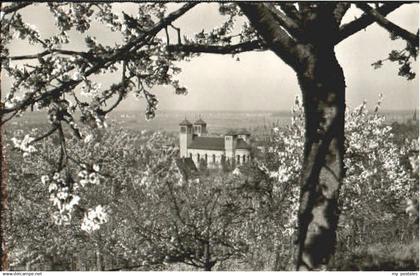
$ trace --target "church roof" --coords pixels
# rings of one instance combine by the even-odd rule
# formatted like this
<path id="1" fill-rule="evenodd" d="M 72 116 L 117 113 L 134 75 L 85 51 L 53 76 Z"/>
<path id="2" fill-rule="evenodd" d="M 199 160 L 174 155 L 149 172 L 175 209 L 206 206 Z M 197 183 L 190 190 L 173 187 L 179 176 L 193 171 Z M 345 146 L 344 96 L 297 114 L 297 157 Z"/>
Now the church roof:
<path id="1" fill-rule="evenodd" d="M 225 136 L 233 136 L 237 135 L 236 131 L 231 129 L 232 130 L 230 130 L 227 132 L 226 132 Z"/>
<path id="2" fill-rule="evenodd" d="M 194 122 L 194 125 L 206 125 L 207 123 L 200 118 L 198 120 Z"/>
<path id="3" fill-rule="evenodd" d="M 186 119 L 185 119 L 178 125 L 183 126 L 190 126 L 193 124 L 190 122 Z"/>
<path id="4" fill-rule="evenodd" d="M 216 150 L 224 150 L 225 148 L 224 138 L 222 137 L 196 137 L 188 147 L 188 148 L 193 149 Z"/>
<path id="5" fill-rule="evenodd" d="M 223 137 L 196 137 L 188 147 L 188 148 L 193 149 L 214 150 L 218 150 L 222 151 L 225 150 L 225 142 Z M 249 144 L 242 139 L 238 139 L 237 141 L 236 148 L 239 149 L 250 149 L 251 147 Z"/>
<path id="6" fill-rule="evenodd" d="M 249 149 L 252 147 L 249 144 L 242 139 L 238 139 L 237 142 L 236 148 L 239 149 Z"/>
<path id="7" fill-rule="evenodd" d="M 225 135 L 231 136 L 238 135 L 251 135 L 251 133 L 247 130 L 243 128 L 242 129 L 236 130 L 232 129 L 228 131 Z"/>

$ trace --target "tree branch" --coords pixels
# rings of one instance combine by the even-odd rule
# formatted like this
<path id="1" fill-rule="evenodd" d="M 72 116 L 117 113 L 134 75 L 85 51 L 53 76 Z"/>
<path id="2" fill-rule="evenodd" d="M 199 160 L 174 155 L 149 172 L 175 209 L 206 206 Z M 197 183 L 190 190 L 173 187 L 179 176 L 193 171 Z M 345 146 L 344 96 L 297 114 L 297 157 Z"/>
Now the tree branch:
<path id="1" fill-rule="evenodd" d="M 63 129 L 61 123 L 59 123 L 58 126 L 58 131 L 60 143 L 60 154 L 59 161 L 57 169 L 57 171 L 61 171 L 66 163 L 67 163 L 67 156 L 66 143 Z"/>
<path id="2" fill-rule="evenodd" d="M 256 40 L 252 40 L 254 41 L 249 41 L 232 45 L 221 46 L 217 45 L 193 44 L 170 45 L 169 44 L 167 48 L 169 52 L 199 53 L 223 54 L 235 54 L 243 52 L 251 51 L 256 50 L 265 50 L 266 48 L 262 41 Z"/>
<path id="3" fill-rule="evenodd" d="M 185 13 L 199 3 L 197 2 L 192 2 L 183 5 L 181 8 L 169 14 L 166 18 L 162 19 L 146 32 L 131 41 L 122 47 L 114 51 L 113 54 L 103 59 L 84 73 L 84 76 L 87 77 L 92 74 L 103 68 L 105 68 L 118 61 L 129 56 L 140 48 L 149 43 L 150 38 L 155 36 L 160 31 Z M 52 89 L 39 96 L 35 101 L 38 101 L 50 97 L 56 97 L 61 95 L 65 91 L 69 91 L 77 86 L 83 80 L 71 80 L 65 82 L 60 86 Z M 31 97 L 27 97 L 13 108 L 4 108 L 0 110 L 0 115 L 12 112 L 16 110 L 25 108 L 32 103 L 32 93 Z"/>
<path id="4" fill-rule="evenodd" d="M 0 126 L 1 126 L 12 119 L 18 114 L 19 110 L 14 111 L 8 118 L 7 118 L 1 121 Z"/>
<path id="5" fill-rule="evenodd" d="M 119 89 L 118 91 L 118 97 L 116 101 L 109 109 L 104 111 L 105 115 L 106 114 L 110 112 L 119 105 L 119 104 L 123 99 L 124 98 L 123 94 Z M 124 85 L 128 81 L 126 77 L 126 74 L 127 62 L 125 59 L 123 62 L 123 67 L 122 78 L 121 83 Z"/>
<path id="6" fill-rule="evenodd" d="M 288 33 L 296 39 L 300 39 L 302 36 L 298 23 L 284 13 L 278 9 L 276 7 L 273 3 L 266 3 L 267 8 L 268 8 L 279 23 Z"/>
<path id="7" fill-rule="evenodd" d="M 19 60 L 32 59 L 36 59 L 45 56 L 49 54 L 56 53 L 64 55 L 78 55 L 87 58 L 91 56 L 86 52 L 79 52 L 70 50 L 54 49 L 48 49 L 50 50 L 46 50 L 37 54 L 30 55 L 12 56 L 9 57 L 10 60 Z"/>
<path id="8" fill-rule="evenodd" d="M 416 47 L 420 46 L 419 45 L 419 37 L 417 32 L 417 35 L 416 35 L 404 29 L 392 22 L 387 19 L 375 9 L 371 8 L 368 4 L 360 2 L 361 3 L 356 3 L 356 6 L 362 10 L 367 14 L 368 14 L 373 17 L 376 22 L 377 23 L 391 33 L 395 34 L 404 39 L 412 45 Z"/>
<path id="9" fill-rule="evenodd" d="M 60 126 L 54 126 L 54 127 L 49 130 L 49 131 L 42 135 L 36 138 L 29 143 L 28 144 L 30 145 L 35 143 L 51 135 L 60 128 L 58 127 Z"/>
<path id="10" fill-rule="evenodd" d="M 177 27 L 176 27 L 172 24 L 168 25 L 171 26 L 177 33 L 178 44 L 182 44 L 181 35 L 181 29 Z"/>
<path id="11" fill-rule="evenodd" d="M 300 22 L 301 18 L 301 17 L 298 10 L 296 8 L 293 3 L 288 3 L 280 2 L 278 4 L 286 15 L 294 20 L 296 21 L 294 22 Z"/>
<path id="12" fill-rule="evenodd" d="M 5 13 L 3 14 L 5 15 L 19 10 L 27 6 L 32 4 L 32 2 L 22 2 L 20 3 L 14 3 L 1 9 L 1 12 Z"/>
<path id="13" fill-rule="evenodd" d="M 346 13 L 347 11 L 350 7 L 350 3 L 346 2 L 340 2 L 336 4 L 336 8 L 334 10 L 334 15 L 336 19 L 336 22 L 340 25 L 342 19 Z"/>
<path id="14" fill-rule="evenodd" d="M 335 40 L 335 44 L 339 43 L 343 40 L 352 35 L 365 28 L 371 24 L 375 22 L 375 18 L 369 14 L 363 14 L 363 15 L 349 23 L 345 24 L 340 27 L 339 34 Z M 386 2 L 381 6 L 374 11 L 378 13 L 383 16 L 387 15 L 401 6 L 404 2 Z"/>
<path id="15" fill-rule="evenodd" d="M 296 44 L 286 31 L 281 28 L 268 7 L 261 3 L 237 2 L 242 11 L 247 17 L 253 26 L 263 38 L 269 49 L 273 51 L 278 56 L 287 64 L 295 69 L 299 67 L 298 57 L 296 53 Z"/>

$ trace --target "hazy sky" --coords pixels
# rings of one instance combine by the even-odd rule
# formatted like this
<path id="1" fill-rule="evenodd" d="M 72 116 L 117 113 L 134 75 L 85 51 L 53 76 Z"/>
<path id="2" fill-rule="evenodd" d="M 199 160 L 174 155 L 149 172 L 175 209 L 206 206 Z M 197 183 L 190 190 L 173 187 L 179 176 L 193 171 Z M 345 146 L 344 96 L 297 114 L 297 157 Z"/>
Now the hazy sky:
<path id="1" fill-rule="evenodd" d="M 243 53 L 239 55 L 240 62 L 228 55 L 217 55 L 205 54 L 188 62 L 181 62 L 182 73 L 178 76 L 180 82 L 188 88 L 189 94 L 185 96 L 177 96 L 169 87 L 156 87 L 152 90 L 157 94 L 160 103 L 158 108 L 168 110 L 290 110 L 295 98 L 300 92 L 294 72 L 276 56 L 271 51 Z M 392 63 L 387 63 L 377 71 L 372 68 L 371 63 L 387 57 L 389 52 L 394 49 L 402 49 L 406 43 L 400 40 L 393 41 L 389 39 L 389 33 L 375 24 L 356 34 L 336 46 L 336 54 L 345 74 L 347 87 L 347 104 L 353 107 L 360 104 L 363 100 L 367 100 L 369 106 L 374 106 L 380 93 L 384 94 L 383 108 L 388 110 L 417 109 L 419 100 L 418 93 L 419 87 L 418 76 L 410 82 L 398 75 L 398 67 Z M 182 30 L 183 35 L 191 36 L 192 34 L 218 26 L 224 21 L 218 12 L 218 3 L 204 3 L 195 7 L 174 23 Z M 52 15 L 47 11 L 44 3 L 24 9 L 22 13 L 25 20 L 38 27 L 43 37 L 50 36 L 56 29 Z M 418 4 L 406 5 L 389 15 L 389 19 L 415 33 L 418 26 Z M 96 36 L 98 40 L 106 42 L 111 45 L 115 42 L 121 43 L 119 35 L 110 33 L 102 26 L 94 23 L 88 34 Z M 36 53 L 39 49 L 16 40 L 10 48 L 12 54 Z M 122 103 L 120 109 L 143 109 L 144 103 L 131 97 Z M 71 32 L 71 49 L 84 49 L 84 40 L 79 33 Z M 114 5 L 116 14 L 123 10 L 128 13 L 135 13 L 137 4 L 122 3 Z M 115 75 L 97 78 L 106 87 L 119 77 Z M 350 21 L 361 13 L 353 7 L 343 21 Z M 2 89 L 7 90 L 10 84 L 2 75 Z M 419 67 L 415 64 L 416 72 Z"/>

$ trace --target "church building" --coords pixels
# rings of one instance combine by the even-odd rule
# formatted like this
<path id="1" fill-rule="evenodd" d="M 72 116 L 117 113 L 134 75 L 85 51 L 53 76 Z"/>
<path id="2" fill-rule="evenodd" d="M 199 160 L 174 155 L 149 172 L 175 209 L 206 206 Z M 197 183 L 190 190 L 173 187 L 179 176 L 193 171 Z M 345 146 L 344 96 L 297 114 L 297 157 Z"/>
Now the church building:
<path id="1" fill-rule="evenodd" d="M 200 118 L 193 124 L 186 119 L 179 124 L 180 128 L 180 158 L 191 158 L 197 168 L 203 163 L 207 164 L 207 168 L 218 168 L 225 162 L 229 164 L 239 165 L 247 162 L 250 160 L 251 156 L 250 133 L 244 129 L 235 131 L 231 130 L 222 136 L 209 136 L 207 130 L 207 123 Z"/>

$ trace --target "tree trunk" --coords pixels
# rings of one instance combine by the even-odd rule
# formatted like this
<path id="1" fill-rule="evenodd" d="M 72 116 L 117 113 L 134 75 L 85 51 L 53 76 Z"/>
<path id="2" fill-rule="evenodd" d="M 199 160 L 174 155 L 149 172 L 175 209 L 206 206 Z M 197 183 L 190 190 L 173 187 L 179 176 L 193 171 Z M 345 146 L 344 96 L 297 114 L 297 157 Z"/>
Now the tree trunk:
<path id="1" fill-rule="evenodd" d="M 102 256 L 101 251 L 99 245 L 97 245 L 96 252 L 95 251 L 96 259 L 96 270 L 99 271 L 104 271 L 103 263 L 102 260 Z"/>
<path id="2" fill-rule="evenodd" d="M 204 271 L 211 271 L 213 266 L 213 265 L 211 261 L 210 248 L 208 240 L 204 245 Z"/>
<path id="3" fill-rule="evenodd" d="M 293 68 L 297 74 L 302 93 L 305 112 L 305 141 L 303 165 L 300 183 L 301 187 L 300 205 L 298 219 L 299 228 L 298 239 L 298 248 L 296 256 L 296 269 L 301 270 L 313 270 L 322 269 L 328 262 L 334 251 L 336 240 L 336 231 L 338 219 L 337 200 L 344 173 L 343 159 L 344 147 L 345 82 L 343 72 L 335 57 L 334 48 L 337 41 L 341 19 L 340 14 L 336 12 L 337 4 L 333 2 L 318 4 L 317 3 L 299 3 L 300 19 L 298 25 L 279 23 L 277 18 L 273 15 L 273 10 L 264 4 L 240 3 L 241 9 L 270 49 L 287 64 Z M 287 28 L 289 33 L 285 32 Z"/>
<path id="4" fill-rule="evenodd" d="M 311 45 L 308 49 L 301 71 L 297 73 L 300 86 L 302 91 L 305 114 L 305 140 L 303 168 L 301 178 L 301 186 L 300 205 L 298 219 L 299 228 L 298 239 L 297 270 L 317 270 L 324 269 L 335 250 L 336 240 L 336 231 L 338 220 L 338 208 L 337 203 L 344 172 L 343 160 L 344 148 L 345 81 L 343 72 L 335 56 L 333 47 L 322 46 L 315 47 Z"/>
<path id="5" fill-rule="evenodd" d="M 278 271 L 282 270 L 281 263 L 282 253 L 281 255 L 282 250 L 282 246 L 278 245 L 277 245 L 275 249 L 275 258 L 272 271 Z"/>

